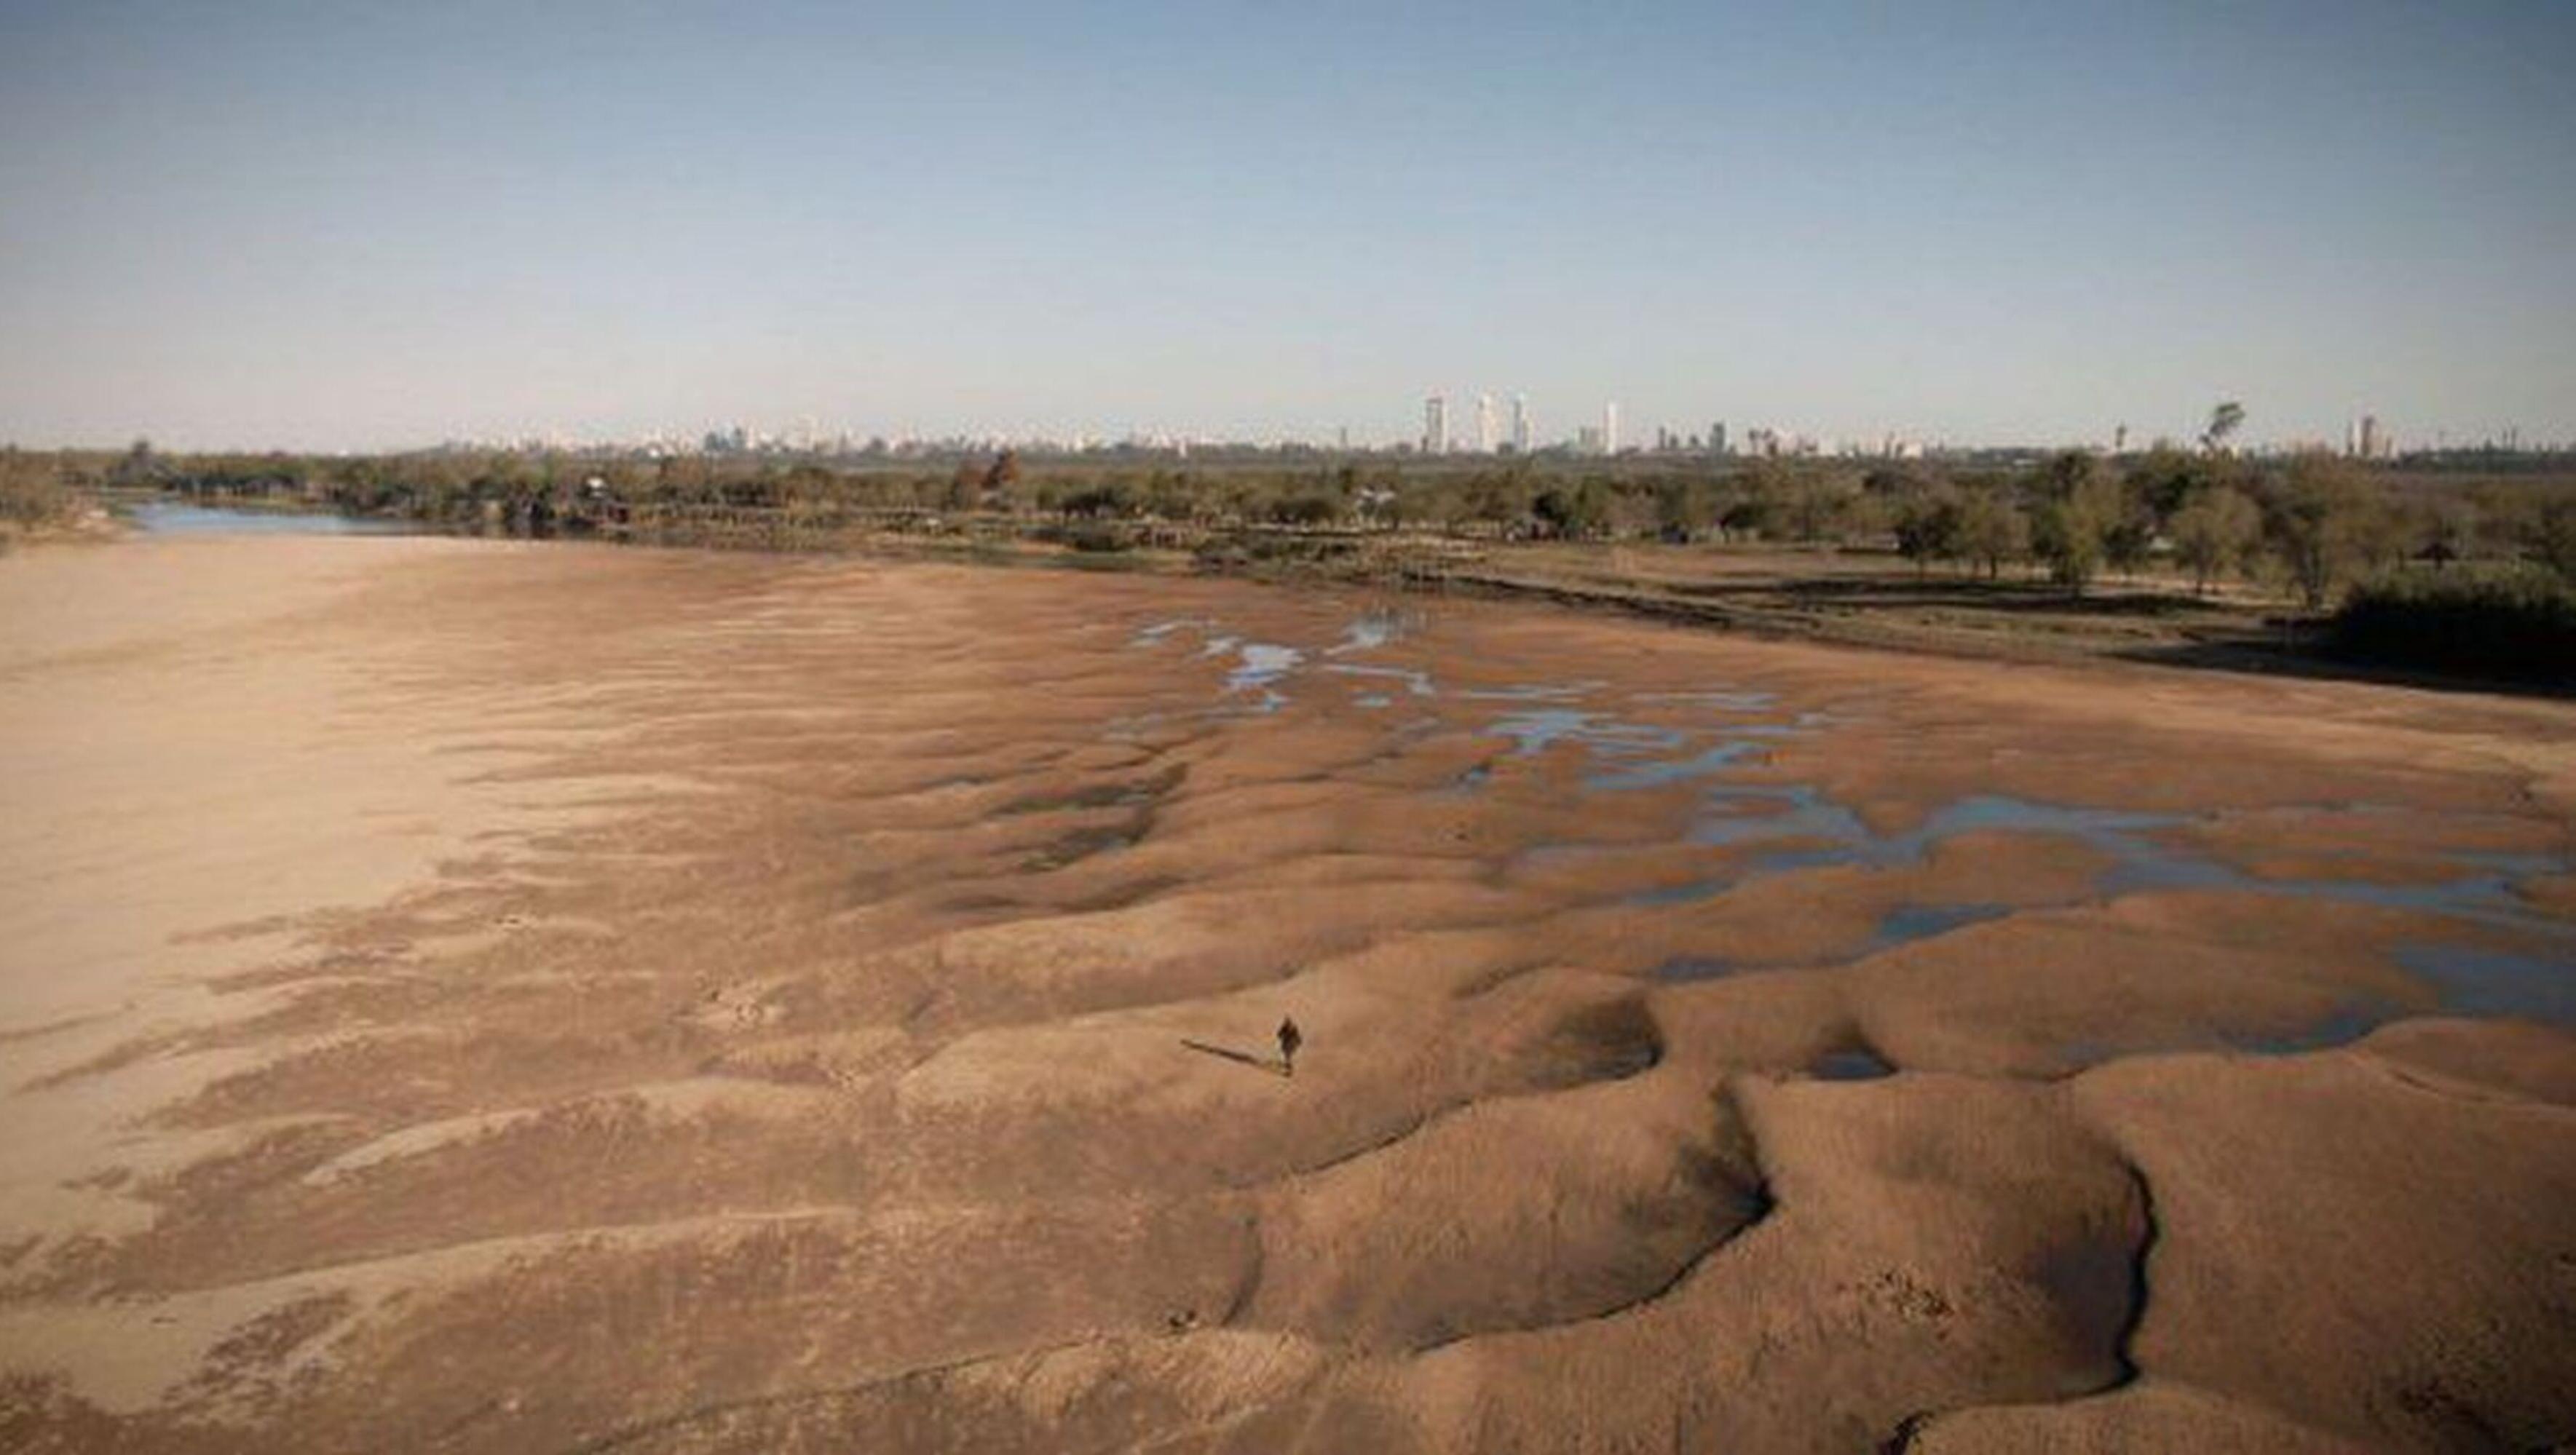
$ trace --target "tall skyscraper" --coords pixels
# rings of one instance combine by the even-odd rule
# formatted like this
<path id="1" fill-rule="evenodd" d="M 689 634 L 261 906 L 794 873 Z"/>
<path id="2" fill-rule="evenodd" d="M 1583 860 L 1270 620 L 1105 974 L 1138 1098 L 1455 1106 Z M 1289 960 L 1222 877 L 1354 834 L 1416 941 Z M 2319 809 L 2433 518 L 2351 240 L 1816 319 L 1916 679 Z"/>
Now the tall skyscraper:
<path id="1" fill-rule="evenodd" d="M 1476 405 L 1476 439 L 1478 453 L 1491 454 L 1495 452 L 1499 443 L 1497 416 L 1494 399 L 1490 394 L 1479 394 Z"/>
<path id="2" fill-rule="evenodd" d="M 2365 415 L 2360 419 L 2359 436 L 2360 456 L 2365 459 L 2376 459 L 2389 452 L 2387 447 L 2388 442 L 2382 432 L 2380 424 L 2375 415 Z"/>
<path id="3" fill-rule="evenodd" d="M 1604 405 L 1601 435 L 1601 453 L 1606 456 L 1616 455 L 1619 450 L 1619 406 L 1615 400 Z"/>
<path id="4" fill-rule="evenodd" d="M 1728 453 L 1727 425 L 1722 420 L 1712 423 L 1708 437 L 1708 448 L 1711 455 L 1724 458 Z"/>
<path id="5" fill-rule="evenodd" d="M 1527 455 L 1532 447 L 1532 424 L 1525 395 L 1514 394 L 1512 404 L 1511 440 L 1516 453 Z"/>
<path id="6" fill-rule="evenodd" d="M 1445 396 L 1435 393 L 1426 397 L 1422 449 L 1425 454 L 1445 454 L 1449 447 L 1449 439 Z"/>

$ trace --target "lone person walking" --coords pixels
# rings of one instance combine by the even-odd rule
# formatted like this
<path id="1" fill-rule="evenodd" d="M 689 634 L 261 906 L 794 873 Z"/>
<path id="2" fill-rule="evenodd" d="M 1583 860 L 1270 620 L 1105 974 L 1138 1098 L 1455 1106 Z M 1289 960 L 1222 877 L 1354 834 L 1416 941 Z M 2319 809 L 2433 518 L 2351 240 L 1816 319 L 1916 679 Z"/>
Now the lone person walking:
<path id="1" fill-rule="evenodd" d="M 1294 1058 L 1302 1043 L 1303 1037 L 1293 1018 L 1283 1018 L 1278 1028 L 1276 1035 L 1281 1054 L 1283 1075 L 1293 1077 Z"/>

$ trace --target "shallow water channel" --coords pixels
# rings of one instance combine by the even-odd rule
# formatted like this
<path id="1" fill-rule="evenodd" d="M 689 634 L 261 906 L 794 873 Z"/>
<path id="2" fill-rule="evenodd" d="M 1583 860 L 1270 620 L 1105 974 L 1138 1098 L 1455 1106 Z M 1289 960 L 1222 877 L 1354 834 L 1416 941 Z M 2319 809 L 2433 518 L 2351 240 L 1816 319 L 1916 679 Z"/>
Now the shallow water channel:
<path id="1" fill-rule="evenodd" d="M 1687 842 L 1741 851 L 1706 878 L 1634 893 L 1622 901 L 1644 910 L 1707 899 L 1764 876 L 1835 867 L 1916 867 L 1941 842 L 1962 834 L 2001 831 L 2074 839 L 2110 861 L 2092 886 L 2095 901 L 2148 891 L 2213 890 L 2369 905 L 2433 916 L 2460 926 L 2458 939 L 2434 934 L 2398 945 L 2391 958 L 2436 989 L 2449 1012 L 2519 1016 L 2576 1025 L 2576 925 L 2538 911 L 2516 888 L 2517 880 L 2569 872 L 2564 854 L 2426 853 L 2450 872 L 2414 882 L 2333 878 L 2273 879 L 2251 874 L 2195 845 L 2187 831 L 2215 815 L 2141 812 L 1974 793 L 1938 807 L 1913 829 L 1881 834 L 1814 784 L 1740 781 L 1780 740 L 1829 728 L 1826 715 L 1788 710 L 1771 694 L 1721 684 L 1650 693 L 1622 693 L 1597 680 L 1445 688 L 1435 667 L 1368 659 L 1407 637 L 1417 620 L 1374 612 L 1355 619 L 1334 644 L 1300 645 L 1259 641 L 1203 618 L 1159 622 L 1134 634 L 1132 647 L 1157 650 L 1181 642 L 1226 665 L 1211 716 L 1275 713 L 1331 678 L 1362 710 L 1383 711 L 1402 701 L 1438 706 L 1446 726 L 1499 739 L 1498 760 L 1571 748 L 1585 755 L 1578 791 L 1602 795 L 1704 783 Z M 1901 904 L 1886 914 L 1866 943 L 1831 963 L 1844 963 L 2016 912 L 1997 903 Z M 2359 1007 L 2292 1040 L 2247 1049 L 2292 1051 L 2354 1038 L 2385 1017 Z M 1782 966 L 1696 955 L 1666 962 L 1653 973 L 1668 980 L 1698 979 Z M 1491 781 L 1491 761 L 1462 771 L 1451 792 L 1481 793 Z M 1554 856 L 1595 852 L 1579 842 L 1533 851 Z M 1856 1060 L 1833 1068 L 1841 1076 L 1873 1074 Z M 1655 722 L 1627 715 L 1650 707 Z M 2494 948 L 2499 933 L 2517 948 Z"/>
<path id="2" fill-rule="evenodd" d="M 420 533 L 418 525 L 407 521 L 349 516 L 320 512 L 288 512 L 208 507 L 179 501 L 153 500 L 134 506 L 127 515 L 144 532 L 165 535 L 379 535 Z"/>

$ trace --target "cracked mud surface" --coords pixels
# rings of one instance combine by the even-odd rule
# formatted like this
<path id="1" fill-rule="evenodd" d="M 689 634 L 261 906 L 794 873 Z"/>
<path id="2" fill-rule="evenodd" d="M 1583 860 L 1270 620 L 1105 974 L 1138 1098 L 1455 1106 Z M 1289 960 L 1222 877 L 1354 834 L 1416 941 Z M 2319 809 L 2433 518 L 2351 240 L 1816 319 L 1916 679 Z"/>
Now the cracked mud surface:
<path id="1" fill-rule="evenodd" d="M 0 562 L 0 876 L 0 1448 L 38 1450 L 2522 1450 L 2576 1440 L 2576 707 L 2333 684 L 1953 662 L 1718 637 L 1522 608 L 1188 581 L 410 540 L 139 542 Z M 1293 1014 L 1306 1042 L 1288 1076 L 1270 1034 Z"/>

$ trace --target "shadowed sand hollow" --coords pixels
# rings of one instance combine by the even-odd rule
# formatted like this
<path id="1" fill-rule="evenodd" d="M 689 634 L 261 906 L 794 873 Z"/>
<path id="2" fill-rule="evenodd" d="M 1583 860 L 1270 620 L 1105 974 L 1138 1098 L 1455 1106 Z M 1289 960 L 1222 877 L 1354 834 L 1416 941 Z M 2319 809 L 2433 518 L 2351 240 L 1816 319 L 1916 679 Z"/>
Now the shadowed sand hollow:
<path id="1" fill-rule="evenodd" d="M 1721 637 L 1526 608 L 1189 580 L 418 540 L 277 538 L 24 551 L 0 569 L 0 1448 L 15 1450 L 2528 1450 L 2576 1440 L 2576 708 L 2342 684 L 1948 661 Z M 1271 1035 L 1288 1015 L 1305 1035 L 1291 1076 Z"/>

